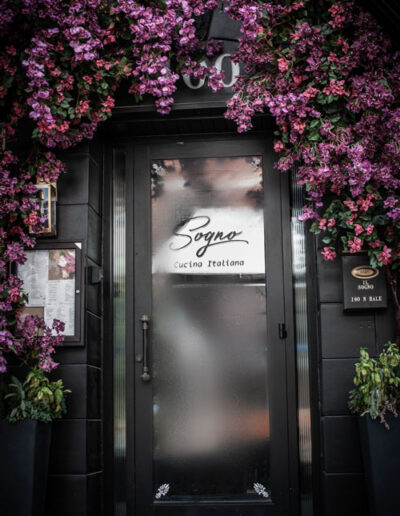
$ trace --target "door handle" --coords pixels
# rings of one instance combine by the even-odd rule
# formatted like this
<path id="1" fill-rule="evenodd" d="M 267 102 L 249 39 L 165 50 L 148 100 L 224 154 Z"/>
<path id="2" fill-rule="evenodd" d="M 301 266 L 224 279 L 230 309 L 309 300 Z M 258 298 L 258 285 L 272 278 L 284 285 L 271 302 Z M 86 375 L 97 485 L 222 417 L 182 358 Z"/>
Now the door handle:
<path id="1" fill-rule="evenodd" d="M 149 329 L 150 317 L 147 315 L 141 315 L 142 334 L 143 356 L 143 362 L 141 378 L 143 382 L 149 382 L 151 378 L 149 368 L 149 352 L 148 345 Z"/>

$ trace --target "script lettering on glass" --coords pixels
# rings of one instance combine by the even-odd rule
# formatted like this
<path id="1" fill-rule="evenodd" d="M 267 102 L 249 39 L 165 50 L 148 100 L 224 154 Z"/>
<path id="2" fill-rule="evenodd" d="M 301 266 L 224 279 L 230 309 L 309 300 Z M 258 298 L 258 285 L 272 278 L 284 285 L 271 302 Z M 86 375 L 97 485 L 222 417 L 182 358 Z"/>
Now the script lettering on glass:
<path id="1" fill-rule="evenodd" d="M 196 257 L 204 257 L 208 249 L 213 246 L 217 245 L 240 242 L 248 245 L 249 241 L 247 240 L 236 238 L 244 232 L 233 230 L 227 233 L 223 231 L 198 231 L 201 229 L 205 228 L 210 225 L 211 217 L 207 216 L 196 216 L 188 219 L 185 228 L 187 233 L 180 232 L 179 230 L 175 230 L 173 234 L 177 237 L 182 237 L 187 240 L 182 244 L 175 245 L 174 243 L 170 243 L 170 249 L 174 251 L 178 251 L 189 246 L 194 242 L 200 242 L 203 244 L 196 250 Z"/>
<path id="2" fill-rule="evenodd" d="M 190 273 L 199 274 L 262 274 L 264 270 L 264 239 L 259 235 L 263 227 L 263 213 L 248 207 L 219 207 L 217 208 L 198 208 L 193 211 L 193 216 L 188 217 L 178 224 L 172 232 L 172 235 L 155 256 L 153 260 L 153 271 L 186 274 Z"/>

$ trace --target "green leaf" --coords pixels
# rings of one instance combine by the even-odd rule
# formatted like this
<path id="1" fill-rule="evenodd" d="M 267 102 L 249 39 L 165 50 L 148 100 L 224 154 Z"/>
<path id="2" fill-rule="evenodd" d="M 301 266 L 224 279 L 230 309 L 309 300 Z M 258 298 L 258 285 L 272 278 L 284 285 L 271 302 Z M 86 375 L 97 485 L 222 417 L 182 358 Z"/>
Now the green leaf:
<path id="1" fill-rule="evenodd" d="M 320 138 L 319 132 L 315 130 L 314 130 L 312 131 L 311 131 L 309 136 L 306 138 L 310 141 L 318 141 Z"/>
<path id="2" fill-rule="evenodd" d="M 376 226 L 379 225 L 385 225 L 386 223 L 386 216 L 382 215 L 377 215 L 372 218 L 372 224 Z"/>
<path id="3" fill-rule="evenodd" d="M 376 268 L 378 263 L 376 257 L 374 256 L 370 256 L 370 265 L 374 268 Z"/>

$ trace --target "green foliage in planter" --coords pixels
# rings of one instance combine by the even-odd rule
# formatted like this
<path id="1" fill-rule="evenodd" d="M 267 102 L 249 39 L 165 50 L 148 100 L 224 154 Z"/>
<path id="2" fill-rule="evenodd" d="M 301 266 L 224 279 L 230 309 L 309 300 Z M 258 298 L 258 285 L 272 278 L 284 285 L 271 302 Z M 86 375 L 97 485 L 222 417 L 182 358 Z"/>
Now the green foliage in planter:
<path id="1" fill-rule="evenodd" d="M 12 376 L 12 380 L 8 387 L 9 391 L 5 398 L 8 402 L 7 418 L 11 422 L 28 419 L 36 420 L 47 423 L 62 416 L 66 411 L 66 406 L 65 402 L 66 396 L 70 391 L 64 388 L 62 380 L 51 381 L 41 369 L 33 369 L 28 374 L 23 384 L 16 377 Z"/>
<path id="2" fill-rule="evenodd" d="M 365 348 L 360 348 L 360 361 L 355 364 L 356 374 L 354 378 L 354 383 L 356 388 L 351 390 L 348 404 L 351 412 L 362 416 L 369 414 L 372 419 L 378 419 L 389 429 L 385 416 L 387 412 L 392 412 L 396 417 L 400 403 L 400 352 L 398 347 L 395 343 L 388 342 L 380 354 L 377 359 L 371 358 Z"/>

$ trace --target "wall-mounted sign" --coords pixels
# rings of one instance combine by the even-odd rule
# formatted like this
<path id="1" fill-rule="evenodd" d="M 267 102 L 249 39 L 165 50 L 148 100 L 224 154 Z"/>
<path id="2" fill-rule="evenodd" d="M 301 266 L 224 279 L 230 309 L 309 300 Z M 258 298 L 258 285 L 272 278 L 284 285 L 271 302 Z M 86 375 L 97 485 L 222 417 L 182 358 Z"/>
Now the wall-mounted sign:
<path id="1" fill-rule="evenodd" d="M 344 310 L 383 308 L 387 308 L 387 288 L 385 275 L 383 269 L 372 267 L 369 263 L 369 258 L 365 255 L 346 255 L 342 257 L 343 273 L 344 303 Z"/>
<path id="2" fill-rule="evenodd" d="M 193 210 L 193 214 L 174 230 L 172 237 L 156 252 L 153 261 L 153 273 L 159 272 L 177 274 L 264 274 L 264 265 L 263 210 L 243 207 L 225 207 L 223 208 L 201 208 Z"/>
<path id="3" fill-rule="evenodd" d="M 26 252 L 26 260 L 24 264 L 18 266 L 18 275 L 24 282 L 23 289 L 28 295 L 28 301 L 26 306 L 25 313 L 42 317 L 48 326 L 52 326 L 53 318 L 65 322 L 65 329 L 63 333 L 66 337 L 66 341 L 71 340 L 79 340 L 80 330 L 80 297 L 81 291 L 80 282 L 81 272 L 80 261 L 81 243 L 74 244 L 57 244 L 50 249 L 40 248 Z"/>

